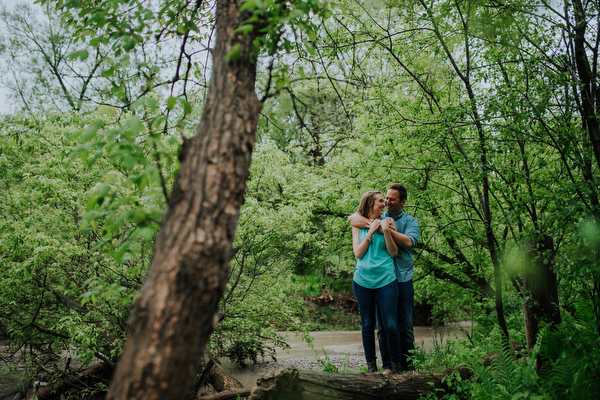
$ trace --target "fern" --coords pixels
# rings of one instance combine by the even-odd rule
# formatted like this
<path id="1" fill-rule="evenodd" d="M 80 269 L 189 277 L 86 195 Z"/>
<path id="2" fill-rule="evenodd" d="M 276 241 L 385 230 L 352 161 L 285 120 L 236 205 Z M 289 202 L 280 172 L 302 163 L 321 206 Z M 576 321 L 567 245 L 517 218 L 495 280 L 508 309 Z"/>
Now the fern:
<path id="1" fill-rule="evenodd" d="M 528 354 L 517 354 L 507 346 L 497 344 L 491 362 L 491 366 L 484 366 L 482 360 L 476 361 L 474 370 L 478 384 L 473 385 L 472 393 L 473 397 L 485 399 L 507 399 L 511 400 L 522 399 L 550 399 L 541 386 L 539 377 L 536 372 L 536 360 L 542 348 L 537 346 Z M 502 343 L 500 339 L 497 343 Z"/>
<path id="2" fill-rule="evenodd" d="M 476 344 L 465 342 L 456 342 L 452 348 L 440 349 L 439 354 L 417 355 L 414 361 L 423 363 L 423 358 L 442 357 L 448 360 L 455 360 L 469 364 L 474 372 L 474 378 L 470 381 L 462 381 L 453 375 L 444 379 L 447 389 L 439 393 L 432 394 L 429 398 L 455 399 L 510 400 L 595 400 L 600 399 L 600 340 L 593 315 L 581 313 L 576 316 L 566 315 L 563 323 L 553 328 L 541 326 L 537 337 L 536 344 L 530 351 L 516 352 L 502 346 L 502 335 L 497 327 L 490 332 L 486 332 Z M 491 352 L 492 356 L 482 357 Z"/>
<path id="3" fill-rule="evenodd" d="M 575 317 L 566 314 L 565 320 L 556 330 L 549 332 L 542 348 L 546 358 L 540 374 L 545 390 L 555 399 L 573 399 L 580 400 L 600 398 L 600 339 L 594 329 L 589 328 L 594 325 L 581 314 Z"/>

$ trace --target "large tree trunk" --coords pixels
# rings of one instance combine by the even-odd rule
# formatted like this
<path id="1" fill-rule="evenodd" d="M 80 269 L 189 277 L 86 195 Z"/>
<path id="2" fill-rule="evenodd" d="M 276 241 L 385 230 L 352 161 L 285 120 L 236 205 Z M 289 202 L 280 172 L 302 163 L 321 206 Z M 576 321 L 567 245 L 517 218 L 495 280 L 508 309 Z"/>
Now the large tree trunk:
<path id="1" fill-rule="evenodd" d="M 195 136 L 183 144 L 181 166 L 155 248 L 148 277 L 135 304 L 129 321 L 131 329 L 107 399 L 183 399 L 189 396 L 195 374 L 195 367 L 217 320 L 217 307 L 228 278 L 228 264 L 231 254 L 231 246 L 248 175 L 260 104 L 254 90 L 256 63 L 249 58 L 254 36 L 233 32 L 244 18 L 239 12 L 239 3 L 235 0 L 217 0 L 217 39 L 214 51 L 211 82 L 203 114 Z M 236 43 L 242 47 L 239 61 L 223 59 Z"/>
<path id="2" fill-rule="evenodd" d="M 552 237 L 544 236 L 541 241 L 527 240 L 525 247 L 525 258 L 523 274 L 523 294 L 526 299 L 524 306 L 524 314 L 526 337 L 529 351 L 534 347 L 539 329 L 539 324 L 542 320 L 555 326 L 561 322 L 560 311 L 558 305 L 558 296 L 557 277 L 554 271 L 554 258 L 555 254 Z M 541 358 L 536 366 L 541 368 Z"/>
<path id="3" fill-rule="evenodd" d="M 580 81 L 581 99 L 581 109 L 582 121 L 584 126 L 588 132 L 590 141 L 598 167 L 600 167 L 600 125 L 597 118 L 596 101 L 597 91 L 596 74 L 592 70 L 588 57 L 589 52 L 586 46 L 586 40 L 585 36 L 587 27 L 587 18 L 584 6 L 580 0 L 574 0 L 572 4 L 576 22 L 574 42 L 575 48 L 575 60 Z M 594 54 L 597 54 L 598 47 L 594 49 Z M 596 60 L 594 55 L 593 61 L 595 65 Z"/>

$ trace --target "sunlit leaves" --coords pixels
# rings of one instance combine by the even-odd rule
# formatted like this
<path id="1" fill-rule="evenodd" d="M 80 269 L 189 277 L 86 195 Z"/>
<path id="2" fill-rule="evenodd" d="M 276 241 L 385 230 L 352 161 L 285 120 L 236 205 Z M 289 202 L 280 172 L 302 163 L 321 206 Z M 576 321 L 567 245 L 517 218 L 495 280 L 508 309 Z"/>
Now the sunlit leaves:
<path id="1" fill-rule="evenodd" d="M 316 1 L 298 1 L 287 3 L 270 0 L 244 0 L 239 10 L 252 13 L 236 31 L 246 35 L 252 32 L 256 35 L 254 42 L 255 50 L 250 57 L 257 57 L 263 47 L 268 55 L 273 55 L 282 49 L 289 53 L 294 46 L 293 41 L 286 33 L 286 29 L 297 30 L 299 34 L 307 35 L 310 41 L 316 41 L 319 22 L 329 16 L 331 5 Z M 314 50 L 312 45 L 309 41 L 305 44 L 310 51 Z"/>
<path id="2" fill-rule="evenodd" d="M 87 50 L 83 49 L 83 50 L 76 51 L 70 54 L 69 57 L 72 60 L 78 58 L 82 61 L 84 61 L 89 57 L 89 53 Z"/>
<path id="3" fill-rule="evenodd" d="M 4 325 L 26 336 L 13 335 L 18 344 L 22 339 L 41 348 L 51 344 L 56 349 L 77 347 L 82 361 L 86 362 L 100 352 L 109 351 L 117 355 L 120 342 L 124 336 L 123 323 L 137 289 L 140 285 L 139 276 L 147 268 L 149 248 L 157 223 L 148 223 L 147 214 L 140 215 L 134 210 L 113 224 L 112 230 L 94 215 L 86 213 L 86 203 L 91 199 L 93 211 L 107 212 L 106 199 L 113 195 L 110 177 L 115 177 L 109 159 L 98 157 L 93 164 L 88 164 L 73 156 L 79 138 L 74 132 L 81 132 L 89 143 L 103 135 L 99 114 L 86 117 L 74 113 L 65 115 L 47 114 L 35 118 L 5 117 L 0 121 L 0 153 L 10 162 L 1 178 L 0 206 L 5 212 L 0 220 L 0 263 L 2 270 L 0 306 Z M 98 276 L 104 284 L 91 286 L 88 280 Z M 91 128 L 81 130 L 80 124 Z M 10 286 L 19 290 L 4 290 Z M 23 323 L 30 323 L 31 327 L 23 327 Z M 132 223 L 140 225 L 137 231 Z"/>

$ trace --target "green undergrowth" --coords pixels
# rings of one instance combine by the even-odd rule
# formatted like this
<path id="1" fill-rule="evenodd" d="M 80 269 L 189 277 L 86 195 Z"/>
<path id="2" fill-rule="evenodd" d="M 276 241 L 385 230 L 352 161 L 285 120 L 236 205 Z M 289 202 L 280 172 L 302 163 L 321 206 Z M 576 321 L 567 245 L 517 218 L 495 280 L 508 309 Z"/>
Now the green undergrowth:
<path id="1" fill-rule="evenodd" d="M 292 275 L 292 281 L 298 288 L 299 292 L 303 294 L 306 297 L 315 297 L 321 295 L 323 282 L 325 283 L 327 291 L 332 295 L 342 294 L 346 296 L 354 296 L 352 288 L 352 277 L 342 278 L 331 277 L 329 276 L 324 277 L 321 275 Z"/>
<path id="2" fill-rule="evenodd" d="M 306 318 L 305 323 L 309 331 L 333 331 L 360 330 L 360 318 L 357 311 L 352 312 L 345 308 L 334 304 L 318 305 L 313 303 L 307 302 L 305 312 L 303 313 Z"/>
<path id="3" fill-rule="evenodd" d="M 470 337 L 464 339 L 446 338 L 443 334 L 435 335 L 433 347 L 428 351 L 424 351 L 424 343 L 417 344 L 413 358 L 414 366 L 420 374 L 444 373 L 443 383 L 445 387 L 427 395 L 423 395 L 421 399 L 448 399 L 452 400 L 467 399 L 494 399 L 517 400 L 521 399 L 542 400 L 566 399 L 589 400 L 600 398 L 600 341 L 596 332 L 570 318 L 553 331 L 543 327 L 538 337 L 538 344 L 529 352 L 525 346 L 513 343 L 509 346 L 503 346 L 502 334 L 497 327 L 490 329 L 479 327 L 474 329 Z M 348 371 L 349 354 L 341 365 L 335 365 L 324 350 L 322 356 L 316 352 L 315 358 L 324 372 L 337 373 L 349 373 L 366 372 L 364 366 L 358 371 Z M 473 377 L 467 380 L 457 371 L 464 368 L 472 371 Z M 565 338 L 564 333 L 568 328 L 570 334 Z"/>
<path id="4" fill-rule="evenodd" d="M 510 346 L 503 345 L 503 338 L 499 328 L 476 327 L 466 339 L 447 338 L 442 334 L 435 335 L 433 347 L 428 351 L 424 351 L 424 343 L 417 343 L 413 359 L 414 366 L 420 374 L 444 373 L 443 383 L 444 387 L 422 397 L 422 399 L 491 399 L 517 400 L 522 399 L 540 400 L 569 399 L 583 400 L 600 398 L 600 342 L 597 333 L 569 316 L 556 330 L 542 328 L 538 337 L 538 344 L 529 352 L 524 343 L 518 344 L 513 341 Z M 332 373 L 349 373 L 366 372 L 365 367 L 358 371 L 349 371 L 349 354 L 340 365 L 335 365 L 324 350 L 322 356 L 315 351 L 315 359 L 322 366 L 322 371 Z M 468 380 L 457 371 L 461 369 L 471 370 L 473 375 Z M 565 337 L 564 332 L 568 330 L 570 334 Z"/>
<path id="5" fill-rule="evenodd" d="M 553 332 L 544 327 L 540 332 L 536 346 L 529 352 L 525 346 L 503 346 L 500 330 L 496 328 L 489 331 L 485 329 L 476 330 L 471 339 L 439 341 L 428 354 L 419 350 L 415 351 L 414 365 L 420 373 L 438 373 L 444 371 L 447 375 L 443 380 L 446 387 L 424 397 L 422 399 L 503 399 L 510 400 L 527 399 L 536 400 L 575 399 L 579 400 L 600 398 L 600 344 L 597 334 L 572 320 L 566 321 Z M 472 370 L 474 376 L 470 379 L 462 379 L 457 370 L 460 366 Z M 567 328 L 571 334 L 565 338 L 564 333 Z"/>
<path id="6" fill-rule="evenodd" d="M 354 299 L 354 295 L 352 289 L 352 282 L 351 278 L 342 278 L 324 277 L 320 275 L 307 275 L 305 276 L 293 276 L 292 281 L 298 288 L 298 295 L 304 299 L 303 306 L 297 310 L 297 314 L 304 322 L 306 328 L 310 331 L 345 330 L 360 330 L 360 319 L 356 302 L 348 299 Z M 333 301 L 325 301 L 319 297 L 323 294 L 323 284 L 327 294 L 331 295 Z"/>

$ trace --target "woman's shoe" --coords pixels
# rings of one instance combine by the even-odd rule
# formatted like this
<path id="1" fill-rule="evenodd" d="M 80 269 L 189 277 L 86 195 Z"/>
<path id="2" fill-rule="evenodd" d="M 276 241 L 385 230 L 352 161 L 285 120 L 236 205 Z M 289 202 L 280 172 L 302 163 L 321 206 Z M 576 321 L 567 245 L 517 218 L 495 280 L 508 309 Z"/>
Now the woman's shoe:
<path id="1" fill-rule="evenodd" d="M 368 373 L 377 373 L 378 371 L 376 361 L 370 361 L 372 362 L 367 362 Z"/>

